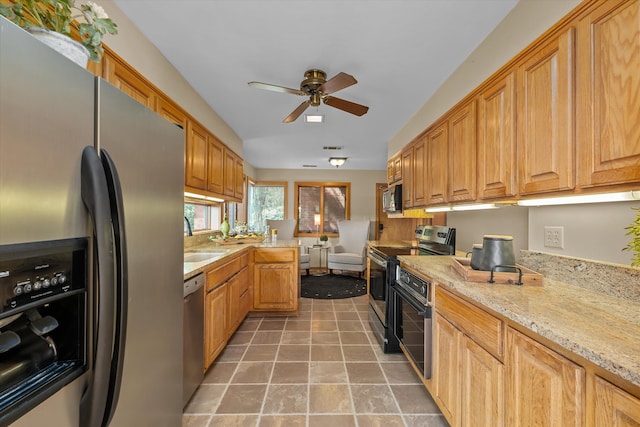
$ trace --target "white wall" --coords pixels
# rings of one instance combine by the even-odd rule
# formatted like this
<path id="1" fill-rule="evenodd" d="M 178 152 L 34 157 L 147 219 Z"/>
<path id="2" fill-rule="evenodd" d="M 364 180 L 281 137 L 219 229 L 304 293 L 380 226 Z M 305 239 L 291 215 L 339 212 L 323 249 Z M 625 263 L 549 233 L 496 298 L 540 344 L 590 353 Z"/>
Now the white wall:
<path id="1" fill-rule="evenodd" d="M 640 202 L 624 202 L 620 203 L 609 203 L 538 207 L 529 207 L 529 249 L 550 253 L 628 265 L 631 265 L 632 253 L 621 250 L 631 241 L 631 237 L 626 235 L 625 227 L 629 226 L 633 221 L 637 212 L 632 207 L 640 208 Z M 564 249 L 550 248 L 543 246 L 544 226 L 564 226 Z"/>

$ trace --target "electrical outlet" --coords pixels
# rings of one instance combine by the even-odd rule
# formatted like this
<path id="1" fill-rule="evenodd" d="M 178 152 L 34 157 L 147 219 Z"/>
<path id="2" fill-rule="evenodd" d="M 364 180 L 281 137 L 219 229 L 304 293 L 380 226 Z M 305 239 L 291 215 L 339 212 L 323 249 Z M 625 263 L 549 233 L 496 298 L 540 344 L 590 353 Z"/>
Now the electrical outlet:
<path id="1" fill-rule="evenodd" d="M 544 247 L 564 248 L 564 227 L 560 226 L 544 226 Z"/>

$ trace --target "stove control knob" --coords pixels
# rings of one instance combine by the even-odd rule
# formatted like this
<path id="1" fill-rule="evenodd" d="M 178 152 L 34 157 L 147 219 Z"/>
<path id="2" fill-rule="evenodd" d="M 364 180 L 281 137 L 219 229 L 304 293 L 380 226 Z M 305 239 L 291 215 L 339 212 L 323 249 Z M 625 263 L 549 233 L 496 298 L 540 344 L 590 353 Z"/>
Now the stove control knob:
<path id="1" fill-rule="evenodd" d="M 67 278 L 64 274 L 61 274 L 58 278 L 58 283 L 60 284 L 64 284 L 66 282 Z"/>
<path id="2" fill-rule="evenodd" d="M 421 289 L 421 293 L 422 295 L 426 295 L 427 291 L 427 289 L 426 285 L 422 285 Z"/>
<path id="3" fill-rule="evenodd" d="M 33 285 L 33 290 L 40 290 L 42 287 L 43 282 L 41 281 L 35 281 Z"/>
<path id="4" fill-rule="evenodd" d="M 32 292 L 33 288 L 33 285 L 30 283 L 28 283 L 23 286 L 24 290 L 24 293 L 28 293 Z"/>
<path id="5" fill-rule="evenodd" d="M 58 278 L 59 277 L 55 276 L 51 279 L 51 282 L 50 282 L 52 286 L 54 286 L 58 284 Z"/>
<path id="6" fill-rule="evenodd" d="M 18 286 L 15 287 L 13 291 L 14 293 L 14 295 L 22 295 L 23 293 L 23 287 L 18 285 Z"/>
<path id="7" fill-rule="evenodd" d="M 42 285 L 44 288 L 48 288 L 51 284 L 51 283 L 50 279 L 47 278 L 42 281 Z"/>

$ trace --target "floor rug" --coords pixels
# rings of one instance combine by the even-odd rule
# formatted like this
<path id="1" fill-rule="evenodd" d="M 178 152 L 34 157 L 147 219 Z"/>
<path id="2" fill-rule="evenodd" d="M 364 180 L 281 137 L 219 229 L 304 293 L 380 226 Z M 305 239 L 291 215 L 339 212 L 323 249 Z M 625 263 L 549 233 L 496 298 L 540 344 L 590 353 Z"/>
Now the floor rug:
<path id="1" fill-rule="evenodd" d="M 348 275 L 333 275 L 315 276 L 309 276 L 303 275 L 301 279 L 301 297 L 307 298 L 326 299 L 338 299 L 349 298 L 366 294 L 366 280 Z"/>

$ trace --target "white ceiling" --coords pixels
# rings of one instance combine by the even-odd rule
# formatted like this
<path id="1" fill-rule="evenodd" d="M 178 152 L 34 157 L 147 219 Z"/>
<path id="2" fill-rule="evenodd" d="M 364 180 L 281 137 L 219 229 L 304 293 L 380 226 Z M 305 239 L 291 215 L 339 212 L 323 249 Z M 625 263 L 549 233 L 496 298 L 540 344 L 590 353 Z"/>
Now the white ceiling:
<path id="1" fill-rule="evenodd" d="M 333 168 L 327 161 L 330 156 L 348 157 L 343 169 L 386 170 L 387 142 L 411 117 L 515 5 L 518 0 L 170 0 L 114 0 L 118 6 L 151 41 L 238 135 L 243 141 L 243 158 L 256 168 L 299 169 L 306 165 L 315 165 L 319 169 Z M 341 71 L 352 75 L 358 80 L 357 84 L 335 93 L 337 97 L 369 106 L 369 112 L 361 118 L 323 104 L 316 110 L 325 116 L 325 124 L 305 124 L 301 118 L 290 124 L 281 123 L 305 98 L 293 95 L 260 90 L 246 85 L 250 80 L 298 89 L 306 70 L 311 68 L 324 69 L 329 79 Z M 341 146 L 340 151 L 324 151 L 323 146 Z M 310 107 L 307 114 L 317 109 Z"/>

